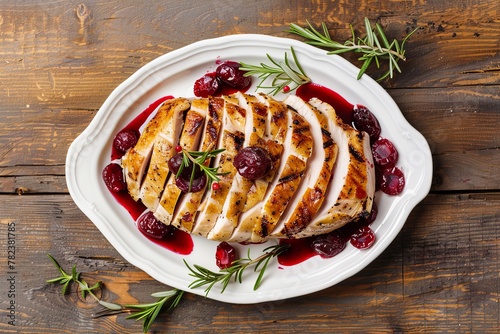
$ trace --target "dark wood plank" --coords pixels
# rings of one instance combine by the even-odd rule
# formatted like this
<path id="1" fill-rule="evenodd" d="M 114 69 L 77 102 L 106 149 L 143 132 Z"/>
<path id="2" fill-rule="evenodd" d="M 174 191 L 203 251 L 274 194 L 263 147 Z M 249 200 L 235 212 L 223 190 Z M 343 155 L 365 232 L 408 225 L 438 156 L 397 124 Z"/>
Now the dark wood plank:
<path id="1" fill-rule="evenodd" d="M 429 195 L 412 213 L 402 232 L 384 253 L 360 273 L 338 285 L 317 293 L 289 300 L 251 305 L 230 305 L 188 294 L 174 312 L 159 318 L 154 328 L 163 331 L 185 332 L 206 331 L 226 332 L 243 331 L 315 331 L 330 332 L 332 327 L 339 331 L 362 331 L 369 328 L 375 332 L 396 331 L 412 332 L 417 331 L 438 332 L 444 328 L 454 332 L 486 332 L 499 326 L 498 260 L 500 251 L 496 238 L 498 234 L 500 198 L 498 194 Z M 140 325 L 122 317 L 92 320 L 92 314 L 98 309 L 92 299 L 81 300 L 74 289 L 66 297 L 60 296 L 60 287 L 44 282 L 58 273 L 44 254 L 51 252 L 67 270 L 75 263 L 89 283 L 101 280 L 105 283 L 104 299 L 126 303 L 153 300 L 148 294 L 168 288 L 124 261 L 95 228 L 74 205 L 69 196 L 2 196 L 1 225 L 4 231 L 8 222 L 16 222 L 17 244 L 18 292 L 19 330 L 30 329 L 45 333 L 56 327 L 61 331 L 90 332 L 122 332 L 132 328 L 139 331 Z M 7 208 L 15 204 L 19 209 L 14 213 Z M 0 323 L 1 332 L 10 328 L 4 323 Z M 1 247 L 5 250 L 6 240 L 1 238 Z M 5 267 L 5 258 L 1 258 L 0 266 Z M 50 315 L 65 314 L 63 318 Z"/>

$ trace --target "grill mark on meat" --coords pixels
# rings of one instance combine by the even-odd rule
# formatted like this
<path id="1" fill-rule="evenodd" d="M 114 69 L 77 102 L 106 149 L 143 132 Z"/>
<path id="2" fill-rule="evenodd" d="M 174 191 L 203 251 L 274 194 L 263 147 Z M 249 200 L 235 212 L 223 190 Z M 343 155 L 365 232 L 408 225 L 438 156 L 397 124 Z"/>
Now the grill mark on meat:
<path id="1" fill-rule="evenodd" d="M 279 183 L 285 183 L 290 182 L 298 178 L 301 178 L 303 174 L 304 173 L 293 173 L 295 174 L 288 175 L 280 179 L 279 178 Z"/>
<path id="2" fill-rule="evenodd" d="M 349 145 L 349 151 L 356 160 L 362 163 L 364 163 L 365 162 L 364 155 L 351 145 Z"/>

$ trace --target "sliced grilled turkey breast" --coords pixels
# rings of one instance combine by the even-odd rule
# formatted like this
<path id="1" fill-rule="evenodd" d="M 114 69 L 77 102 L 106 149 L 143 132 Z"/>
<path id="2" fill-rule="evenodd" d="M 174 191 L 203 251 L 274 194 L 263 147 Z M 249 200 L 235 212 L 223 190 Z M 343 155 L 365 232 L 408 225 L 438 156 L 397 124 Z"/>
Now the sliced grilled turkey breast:
<path id="1" fill-rule="evenodd" d="M 252 242 L 259 242 L 265 240 L 271 233 L 278 223 L 290 200 L 294 195 L 296 190 L 300 183 L 305 172 L 308 160 L 312 153 L 313 144 L 313 140 L 309 125 L 303 117 L 294 111 L 289 110 L 286 114 L 288 118 L 288 130 L 285 139 L 283 152 L 278 175 L 271 184 L 264 200 L 260 214 L 253 218 L 255 222 L 252 237 Z"/>
<path id="2" fill-rule="evenodd" d="M 327 233 L 340 227 L 349 222 L 368 215 L 372 206 L 375 187 L 375 180 L 374 167 L 369 137 L 366 133 L 355 130 L 350 125 L 346 124 L 337 116 L 333 107 L 317 98 L 312 98 L 309 103 L 327 116 L 330 121 L 332 139 L 337 143 L 339 151 L 334 169 L 334 174 L 327 191 L 327 196 L 316 216 L 304 229 L 293 236 L 297 238 Z"/>
<path id="3" fill-rule="evenodd" d="M 176 98 L 167 101 L 160 107 L 156 114 L 146 126 L 143 131 L 136 145 L 125 154 L 121 162 L 124 172 L 129 193 L 133 199 L 138 201 L 140 198 L 147 207 L 156 207 L 166 179 L 168 175 L 168 167 L 165 163 L 167 157 L 171 156 L 173 150 L 178 140 L 180 129 L 182 125 L 182 113 L 191 107 L 188 99 L 182 98 Z"/>
<path id="4" fill-rule="evenodd" d="M 191 102 L 191 107 L 186 114 L 183 128 L 180 136 L 179 145 L 184 149 L 189 151 L 198 150 L 202 131 L 206 116 L 208 113 L 208 99 L 196 99 Z M 182 192 L 175 184 L 175 174 L 171 173 L 168 180 L 162 195 L 158 206 L 154 212 L 155 217 L 167 225 L 171 224 L 175 209 Z"/>
<path id="5" fill-rule="evenodd" d="M 243 110 L 236 104 L 238 100 L 233 97 L 224 97 L 224 102 L 221 133 L 217 147 L 226 149 L 215 158 L 215 166 L 218 166 L 220 173 L 225 174 L 220 176 L 219 189 L 208 188 L 206 195 L 200 207 L 192 233 L 206 237 L 212 229 L 223 210 L 224 204 L 230 192 L 235 174 L 237 169 L 233 166 L 233 161 L 234 157 L 243 146 L 244 134 L 241 130 L 244 130 L 245 115 Z"/>
<path id="6" fill-rule="evenodd" d="M 375 187 L 375 176 L 369 136 L 342 122 L 331 106 L 315 98 L 307 102 L 296 96 L 290 96 L 283 102 L 264 94 L 250 95 L 239 92 L 233 95 L 190 100 L 182 98 L 166 101 L 144 129 L 136 145 L 122 159 L 128 190 L 134 200 L 142 200 L 160 221 L 190 233 L 202 236 L 212 240 L 238 242 L 261 242 L 271 238 L 300 238 L 327 233 L 368 214 L 372 206 Z M 217 191 L 210 186 L 198 192 L 182 193 L 175 184 L 175 177 L 168 169 L 168 161 L 173 154 L 178 143 L 188 150 L 206 151 L 224 148 L 225 152 L 205 161 L 206 165 L 217 166 L 222 173 Z M 264 147 L 271 156 L 272 165 L 269 173 L 261 179 L 249 180 L 238 174 L 233 164 L 234 158 L 241 149 L 248 146 Z"/>
<path id="7" fill-rule="evenodd" d="M 303 116 L 310 125 L 313 138 L 313 148 L 311 157 L 308 161 L 307 168 L 301 182 L 281 219 L 281 223 L 275 229 L 272 233 L 272 236 L 291 237 L 302 230 L 312 221 L 324 200 L 331 176 L 337 153 L 337 145 L 332 141 L 328 120 L 324 114 L 299 97 L 294 95 L 290 95 L 283 102 L 292 108 L 299 114 Z"/>
<path id="8" fill-rule="evenodd" d="M 222 98 L 216 97 L 208 98 L 208 111 L 202 136 L 200 151 L 205 151 L 217 149 L 219 135 L 221 130 L 224 102 Z M 190 192 L 183 195 L 178 203 L 174 213 L 174 217 L 171 224 L 187 232 L 191 233 L 195 222 L 196 216 L 206 190 L 196 192 Z M 210 158 L 204 163 L 208 165 L 212 162 Z"/>
<path id="9" fill-rule="evenodd" d="M 248 190 L 251 185 L 251 181 L 241 176 L 233 168 L 234 174 L 228 194 L 224 202 L 222 210 L 218 216 L 212 229 L 207 236 L 208 239 L 221 241 L 228 240 L 238 223 L 239 217 L 245 205 Z M 232 160 L 239 150 L 249 144 L 249 138 L 252 132 L 247 127 L 252 122 L 253 116 L 253 111 L 249 109 L 247 105 L 240 104 L 239 96 L 233 95 L 224 97 L 226 108 L 232 115 L 228 113 L 227 117 L 231 120 L 230 125 L 224 129 L 232 128 L 235 133 L 242 134 L 242 143 L 238 144 L 234 147 L 236 151 L 232 152 L 231 165 Z M 223 154 L 227 154 L 225 151 Z"/>

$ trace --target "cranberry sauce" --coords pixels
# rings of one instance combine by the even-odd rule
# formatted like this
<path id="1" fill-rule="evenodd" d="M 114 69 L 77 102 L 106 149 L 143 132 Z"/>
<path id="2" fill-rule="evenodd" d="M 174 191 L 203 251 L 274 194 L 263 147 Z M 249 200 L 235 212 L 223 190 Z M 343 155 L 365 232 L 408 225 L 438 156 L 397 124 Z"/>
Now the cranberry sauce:
<path id="1" fill-rule="evenodd" d="M 176 228 L 173 228 L 169 236 L 161 239 L 154 238 L 146 234 L 141 231 L 142 234 L 152 242 L 169 250 L 177 254 L 184 255 L 189 255 L 193 251 L 194 245 L 193 241 L 191 237 L 188 233 L 182 231 Z"/>
<path id="2" fill-rule="evenodd" d="M 306 101 L 310 100 L 311 98 L 315 97 L 326 103 L 330 104 L 335 110 L 338 116 L 347 124 L 351 124 L 353 121 L 353 110 L 354 106 L 346 100 L 341 95 L 334 91 L 326 87 L 313 83 L 309 83 L 299 87 L 296 91 L 296 95 Z"/>
<path id="3" fill-rule="evenodd" d="M 305 261 L 315 256 L 320 256 L 323 258 L 331 258 L 338 254 L 344 250 L 348 242 L 357 249 L 366 249 L 372 246 L 375 241 L 375 233 L 370 227 L 372 216 L 368 218 L 360 221 L 351 223 L 339 229 L 327 234 L 318 236 L 299 239 L 284 239 L 280 240 L 280 244 L 288 244 L 292 246 L 285 252 L 278 255 L 278 263 L 284 266 L 292 266 Z M 376 217 L 377 209 L 375 205 L 374 209 Z"/>

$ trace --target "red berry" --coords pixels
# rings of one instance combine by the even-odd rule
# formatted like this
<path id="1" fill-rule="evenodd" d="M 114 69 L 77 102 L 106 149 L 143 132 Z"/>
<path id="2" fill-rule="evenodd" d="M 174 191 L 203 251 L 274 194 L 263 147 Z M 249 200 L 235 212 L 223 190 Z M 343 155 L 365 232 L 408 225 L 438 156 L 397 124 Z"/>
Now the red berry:
<path id="1" fill-rule="evenodd" d="M 353 123 L 356 129 L 366 132 L 370 137 L 371 142 L 377 140 L 381 132 L 381 128 L 378 121 L 371 111 L 366 107 L 362 105 L 354 105 L 353 114 Z"/>
<path id="2" fill-rule="evenodd" d="M 338 231 L 334 231 L 327 234 L 317 236 L 311 243 L 311 246 L 314 252 L 318 254 L 324 258 L 329 258 L 334 256 L 338 254 L 343 251 L 346 245 L 346 241 L 343 235 Z"/>
<path id="3" fill-rule="evenodd" d="M 141 232 L 150 237 L 158 239 L 163 239 L 172 233 L 173 227 L 169 225 L 166 225 L 158 220 L 150 211 L 138 218 L 137 225 Z"/>
<path id="4" fill-rule="evenodd" d="M 382 171 L 380 189 L 385 193 L 389 195 L 396 195 L 400 194 L 403 190 L 405 185 L 405 180 L 403 172 L 397 167 L 392 167 L 394 168 L 384 170 Z"/>
<path id="5" fill-rule="evenodd" d="M 256 146 L 247 146 L 240 151 L 234 158 L 233 163 L 239 174 L 244 177 L 251 180 L 255 180 L 261 178 L 267 174 L 271 168 L 272 164 L 272 160 L 268 152 L 263 148 Z"/>
<path id="6" fill-rule="evenodd" d="M 235 248 L 230 245 L 226 242 L 222 242 L 217 246 L 215 255 L 216 259 L 216 263 L 217 265 L 220 269 L 224 269 L 230 267 L 233 262 L 235 261 L 236 257 L 236 252 Z"/>
<path id="7" fill-rule="evenodd" d="M 376 239 L 374 231 L 369 227 L 368 226 L 364 226 L 359 228 L 356 232 L 351 235 L 350 242 L 353 246 L 359 249 L 366 249 L 372 246 Z"/>
<path id="8" fill-rule="evenodd" d="M 243 89 L 247 87 L 251 84 L 251 77 L 245 75 L 246 72 L 239 69 L 240 65 L 239 63 L 232 61 L 227 61 L 218 66 L 216 70 L 217 77 L 222 81 L 227 84 L 237 89 Z"/>
<path id="9" fill-rule="evenodd" d="M 136 145 L 137 142 L 140 135 L 137 131 L 128 129 L 127 129 L 120 131 L 115 137 L 113 141 L 113 146 L 118 150 L 124 153 Z"/>
<path id="10" fill-rule="evenodd" d="M 103 179 L 105 184 L 110 191 L 116 193 L 127 189 L 124 179 L 123 175 L 123 171 L 120 165 L 114 163 L 110 163 L 103 169 L 102 174 Z"/>
<path id="11" fill-rule="evenodd" d="M 212 185 L 212 189 L 216 191 L 220 189 L 220 184 L 218 182 L 214 182 Z"/>
<path id="12" fill-rule="evenodd" d="M 288 93 L 290 91 L 290 87 L 287 85 L 283 87 L 283 91 L 284 93 Z"/>
<path id="13" fill-rule="evenodd" d="M 205 98 L 209 96 L 214 95 L 218 89 L 220 83 L 218 78 L 215 73 L 209 73 L 195 81 L 194 86 L 194 92 L 195 96 Z"/>
<path id="14" fill-rule="evenodd" d="M 183 176 L 184 172 L 184 170 L 180 177 L 176 177 L 175 179 L 175 183 L 178 188 L 182 191 L 186 193 L 189 192 L 197 192 L 202 190 L 206 187 L 207 179 L 206 174 L 202 174 L 201 176 L 197 177 L 196 177 L 191 181 L 190 177 L 187 177 Z"/>
<path id="15" fill-rule="evenodd" d="M 175 151 L 178 153 L 182 152 L 182 146 L 178 145 L 175 147 Z"/>
<path id="16" fill-rule="evenodd" d="M 394 167 L 398 158 L 398 151 L 390 140 L 384 138 L 380 138 L 374 142 L 372 146 L 372 152 L 374 161 L 377 166 L 383 169 L 388 169 L 386 168 Z"/>

